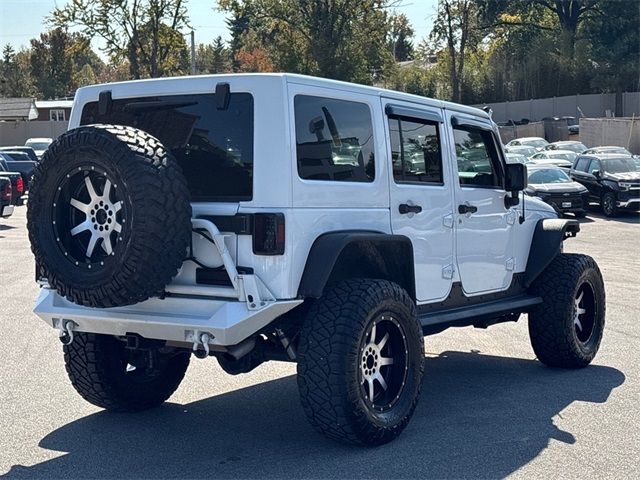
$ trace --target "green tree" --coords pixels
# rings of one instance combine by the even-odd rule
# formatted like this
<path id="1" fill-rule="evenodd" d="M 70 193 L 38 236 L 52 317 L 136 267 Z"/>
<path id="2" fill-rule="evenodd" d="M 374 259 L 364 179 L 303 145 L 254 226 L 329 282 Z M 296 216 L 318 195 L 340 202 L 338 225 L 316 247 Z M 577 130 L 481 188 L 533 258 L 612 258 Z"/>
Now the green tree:
<path id="1" fill-rule="evenodd" d="M 229 72 L 231 67 L 230 66 L 229 50 L 226 46 L 224 41 L 221 36 L 217 36 L 212 44 L 198 44 L 196 51 L 196 67 L 198 72 L 211 74 Z"/>
<path id="2" fill-rule="evenodd" d="M 219 0 L 221 10 L 232 14 L 230 22 L 232 37 L 231 47 L 235 57 L 240 48 L 248 51 L 264 48 L 278 69 L 370 84 L 377 75 L 381 75 L 393 60 L 387 41 L 387 33 L 389 29 L 389 19 L 386 8 L 391 3 L 387 0 Z"/>
<path id="3" fill-rule="evenodd" d="M 61 7 L 55 8 L 49 21 L 55 26 L 79 27 L 87 37 L 100 37 L 105 43 L 104 51 L 116 62 L 126 59 L 129 65 L 130 74 L 133 78 L 152 77 L 180 73 L 184 68 L 184 58 L 188 53 L 184 39 L 180 31 L 189 24 L 184 0 L 74 0 Z"/>
<path id="4" fill-rule="evenodd" d="M 31 97 L 37 94 L 31 75 L 29 61 L 29 52 L 24 50 L 16 53 L 11 45 L 7 44 L 2 51 L 2 58 L 0 61 L 0 96 L 7 97 Z"/>
<path id="5" fill-rule="evenodd" d="M 622 111 L 622 92 L 640 90 L 640 4 L 632 0 L 607 0 L 600 3 L 599 8 L 603 14 L 597 17 L 585 27 L 584 35 L 591 45 L 590 54 L 590 66 L 593 72 L 591 85 L 601 91 L 616 92 L 616 115 Z"/>
<path id="6" fill-rule="evenodd" d="M 461 102 L 464 84 L 465 63 L 469 48 L 474 49 L 482 38 L 477 22 L 478 16 L 477 4 L 472 0 L 439 0 L 437 15 L 430 37 L 436 48 L 443 47 L 446 52 L 446 60 L 450 78 L 451 90 L 451 99 L 455 102 Z"/>
<path id="7" fill-rule="evenodd" d="M 68 33 L 59 27 L 47 33 L 42 33 L 38 39 L 31 39 L 31 53 L 30 60 L 32 76 L 38 89 L 44 98 L 52 98 L 69 95 L 73 76 L 73 60 L 70 54 L 72 41 Z"/>
<path id="8" fill-rule="evenodd" d="M 412 39 L 415 33 L 407 16 L 402 14 L 392 16 L 390 22 L 389 38 L 391 45 L 391 50 L 396 61 L 400 62 L 410 60 L 413 56 L 413 44 Z"/>
<path id="9" fill-rule="evenodd" d="M 229 52 L 221 36 L 217 36 L 212 45 L 211 64 L 211 73 L 221 73 L 228 72 L 230 67 L 229 56 Z"/>

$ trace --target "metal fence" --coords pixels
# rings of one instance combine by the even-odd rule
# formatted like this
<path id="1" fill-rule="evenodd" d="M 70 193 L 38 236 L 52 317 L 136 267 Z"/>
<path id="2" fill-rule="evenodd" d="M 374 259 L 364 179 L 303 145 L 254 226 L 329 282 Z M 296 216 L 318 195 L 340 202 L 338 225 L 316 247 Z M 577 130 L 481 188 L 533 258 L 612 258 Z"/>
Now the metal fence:
<path id="1" fill-rule="evenodd" d="M 54 139 L 66 131 L 68 127 L 68 121 L 8 121 L 4 122 L 0 122 L 0 146 L 6 146 L 23 145 L 27 139 L 37 137 L 54 138 Z"/>
<path id="2" fill-rule="evenodd" d="M 548 117 L 573 116 L 577 118 L 586 117 L 610 117 L 614 116 L 625 117 L 640 116 L 640 92 L 628 92 L 622 94 L 622 112 L 616 112 L 615 94 L 598 94 L 578 95 L 519 101 L 483 104 L 475 106 L 480 107 L 487 105 L 493 110 L 493 119 L 497 122 L 505 122 L 511 120 L 518 121 L 522 119 L 528 119 L 533 122 Z"/>

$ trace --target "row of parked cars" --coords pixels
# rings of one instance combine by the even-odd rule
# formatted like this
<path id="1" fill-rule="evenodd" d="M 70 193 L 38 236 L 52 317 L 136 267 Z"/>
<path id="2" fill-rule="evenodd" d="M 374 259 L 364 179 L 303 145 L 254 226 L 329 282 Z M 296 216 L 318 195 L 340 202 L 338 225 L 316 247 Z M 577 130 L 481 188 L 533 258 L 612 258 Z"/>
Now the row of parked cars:
<path id="1" fill-rule="evenodd" d="M 640 208 L 640 156 L 632 155 L 626 148 L 615 146 L 604 146 L 589 148 L 577 141 L 562 141 L 550 143 L 540 137 L 526 137 L 512 140 L 504 146 L 508 161 L 527 164 L 529 186 L 525 193 L 538 197 L 551 205 L 561 214 L 572 213 L 577 217 L 584 217 L 590 203 L 599 203 L 605 215 L 609 217 L 616 216 L 621 209 L 632 209 L 636 210 Z"/>
<path id="2" fill-rule="evenodd" d="M 35 166 L 53 140 L 49 138 L 35 138 L 27 140 L 24 146 L 8 146 L 0 147 L 0 218 L 7 218 L 12 215 L 15 206 L 23 204 L 25 195 L 29 190 Z"/>

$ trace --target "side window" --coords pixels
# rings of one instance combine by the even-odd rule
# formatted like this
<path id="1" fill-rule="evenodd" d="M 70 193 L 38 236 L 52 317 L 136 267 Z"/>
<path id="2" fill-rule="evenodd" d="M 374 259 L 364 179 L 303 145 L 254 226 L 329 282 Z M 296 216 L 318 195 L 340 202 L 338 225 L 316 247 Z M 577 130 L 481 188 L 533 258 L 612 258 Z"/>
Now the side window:
<path id="1" fill-rule="evenodd" d="M 580 158 L 577 162 L 575 168 L 575 169 L 579 171 L 586 172 L 589 164 L 589 158 Z"/>
<path id="2" fill-rule="evenodd" d="M 464 125 L 453 127 L 459 178 L 461 187 L 481 187 L 502 188 L 500 160 L 493 137 L 490 131 Z"/>
<path id="3" fill-rule="evenodd" d="M 298 174 L 302 179 L 328 181 L 372 182 L 375 176 L 374 147 L 373 129 L 370 109 L 367 104 L 356 102 L 313 96 L 297 95 L 294 100 Z"/>
<path id="4" fill-rule="evenodd" d="M 422 183 L 443 184 L 442 159 L 438 123 L 425 120 L 410 119 L 399 117 L 389 117 L 389 125 L 394 179 L 396 183 L 412 183 L 417 182 Z"/>
<path id="5" fill-rule="evenodd" d="M 600 162 L 598 159 L 592 159 L 589 168 L 589 173 L 593 174 L 593 172 L 597 170 L 600 171 L 601 171 L 601 167 Z"/>

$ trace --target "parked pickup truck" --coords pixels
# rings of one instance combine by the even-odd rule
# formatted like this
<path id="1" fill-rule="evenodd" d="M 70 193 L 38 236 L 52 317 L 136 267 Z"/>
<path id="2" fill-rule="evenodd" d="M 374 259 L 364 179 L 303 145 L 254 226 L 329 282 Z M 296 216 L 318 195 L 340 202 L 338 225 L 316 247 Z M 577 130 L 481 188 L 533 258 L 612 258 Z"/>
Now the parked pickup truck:
<path id="1" fill-rule="evenodd" d="M 25 191 L 25 183 L 21 173 L 16 171 L 12 171 L 6 166 L 6 162 L 0 161 L 0 175 L 5 178 L 9 179 L 11 183 L 12 190 L 11 205 L 21 205 L 22 203 L 21 198 Z"/>
<path id="2" fill-rule="evenodd" d="M 0 176 L 0 218 L 7 218 L 11 216 L 13 212 L 14 207 L 11 201 L 12 195 L 12 189 L 11 182 L 7 177 Z"/>
<path id="3" fill-rule="evenodd" d="M 37 162 L 31 161 L 21 161 L 11 160 L 1 153 L 0 154 L 0 162 L 7 171 L 18 172 L 21 174 L 24 185 L 24 192 L 28 191 L 34 171 Z"/>

